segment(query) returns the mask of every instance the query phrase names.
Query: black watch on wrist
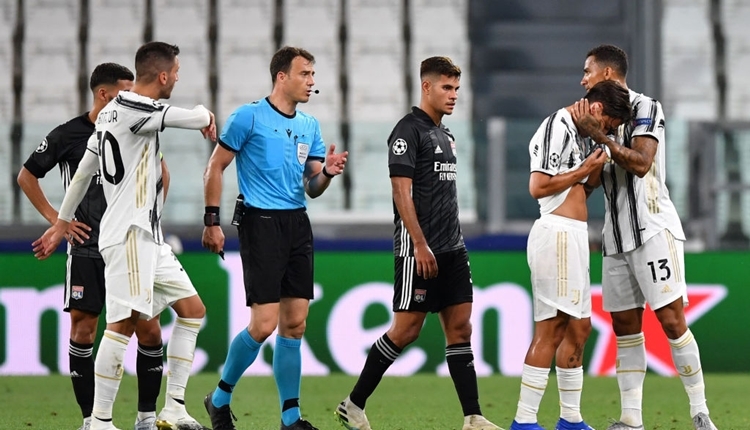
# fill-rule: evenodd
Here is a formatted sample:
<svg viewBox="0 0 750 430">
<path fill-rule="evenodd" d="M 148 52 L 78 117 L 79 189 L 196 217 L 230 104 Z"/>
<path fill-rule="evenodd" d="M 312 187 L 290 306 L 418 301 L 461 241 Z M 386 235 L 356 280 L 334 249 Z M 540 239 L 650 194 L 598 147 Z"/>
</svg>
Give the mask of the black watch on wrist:
<svg viewBox="0 0 750 430">
<path fill-rule="evenodd" d="M 204 226 L 219 226 L 220 224 L 220 218 L 219 214 L 213 213 L 205 213 L 203 217 Z"/>
</svg>

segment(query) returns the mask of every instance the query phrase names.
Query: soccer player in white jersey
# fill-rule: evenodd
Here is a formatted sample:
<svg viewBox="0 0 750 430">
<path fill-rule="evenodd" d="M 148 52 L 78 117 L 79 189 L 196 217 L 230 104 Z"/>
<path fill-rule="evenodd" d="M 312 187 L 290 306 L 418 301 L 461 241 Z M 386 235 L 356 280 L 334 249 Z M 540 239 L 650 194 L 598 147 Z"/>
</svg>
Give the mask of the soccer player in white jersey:
<svg viewBox="0 0 750 430">
<path fill-rule="evenodd" d="M 605 165 L 602 176 L 606 207 L 603 235 L 603 269 L 602 280 L 604 309 L 611 313 L 614 331 L 617 337 L 617 379 L 621 394 L 621 419 L 610 426 L 609 430 L 642 429 L 642 388 L 647 366 L 642 323 L 645 304 L 649 302 L 670 343 L 673 360 L 689 398 L 691 417 L 696 430 L 717 429 L 709 417 L 698 346 L 686 322 L 683 307 L 687 300 L 684 267 L 683 242 L 685 238 L 679 217 L 670 199 L 665 180 L 665 119 L 660 102 L 629 89 L 633 113 L 633 120 L 620 129 L 615 142 L 599 129 L 589 114 L 576 119 L 576 125 L 596 142 L 605 145 L 613 162 Z M 626 88 L 627 57 L 624 51 L 613 45 L 601 45 L 587 53 L 581 85 L 587 89 L 604 80 L 613 80 Z"/>
<path fill-rule="evenodd" d="M 205 314 L 205 308 L 188 276 L 163 239 L 160 223 L 163 200 L 162 172 L 159 157 L 159 132 L 168 127 L 202 130 L 204 137 L 216 140 L 214 115 L 201 105 L 190 110 L 172 107 L 156 100 L 168 99 L 178 78 L 179 47 L 161 42 L 148 42 L 136 52 L 136 82 L 130 92 L 121 92 L 98 115 L 95 134 L 90 138 L 87 150 L 66 192 L 56 224 L 33 244 L 38 259 L 46 258 L 57 248 L 68 226 L 94 172 L 100 168 L 107 207 L 101 221 L 99 245 L 105 264 L 107 325 L 95 361 L 95 390 L 91 430 L 116 430 L 112 420 L 112 409 L 123 372 L 122 361 L 138 318 L 154 318 L 170 305 L 178 315 L 167 349 L 168 374 L 165 406 L 157 418 L 157 427 L 175 430 L 204 430 L 202 426 L 186 412 L 184 398 L 185 389 L 191 368 L 197 336 Z"/>
<path fill-rule="evenodd" d="M 573 124 L 573 110 L 581 105 L 571 105 L 554 112 L 542 122 L 529 144 L 530 170 L 529 190 L 531 195 L 539 201 L 541 217 L 536 221 L 529 234 L 527 250 L 533 292 L 535 329 L 532 342 L 525 357 L 518 409 L 509 430 L 543 430 L 537 419 L 538 409 L 547 384 L 551 362 L 555 357 L 560 401 L 560 416 L 555 430 L 593 430 L 583 420 L 580 410 L 580 402 L 583 383 L 582 351 L 591 329 L 591 301 L 589 271 L 589 253 L 586 197 L 599 183 L 599 175 L 608 155 L 598 147 L 589 152 L 587 143 Z M 589 112 L 597 120 L 598 128 L 604 131 L 612 130 L 630 119 L 631 109 L 627 90 L 614 82 L 604 81 L 590 89 L 584 98 L 589 101 Z M 562 357 L 559 347 L 566 333 L 570 335 L 566 340 L 574 346 L 572 355 Z"/>
</svg>

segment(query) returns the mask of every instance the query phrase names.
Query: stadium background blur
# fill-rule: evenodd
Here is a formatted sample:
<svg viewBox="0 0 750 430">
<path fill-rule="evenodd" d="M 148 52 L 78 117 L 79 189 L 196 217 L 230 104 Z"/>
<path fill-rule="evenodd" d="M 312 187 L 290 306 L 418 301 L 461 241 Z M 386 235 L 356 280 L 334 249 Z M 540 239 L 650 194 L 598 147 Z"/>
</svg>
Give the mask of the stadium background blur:
<svg viewBox="0 0 750 430">
<path fill-rule="evenodd" d="M 586 52 L 597 44 L 612 43 L 624 48 L 630 57 L 629 87 L 661 100 L 667 117 L 668 187 L 688 234 L 686 268 L 692 303 L 687 317 L 701 343 L 706 371 L 747 371 L 750 340 L 742 318 L 749 299 L 750 173 L 741 167 L 750 161 L 750 88 L 745 77 L 750 66 L 750 2 L 741 0 L 7 0 L 0 0 L 0 374 L 43 374 L 67 371 L 67 317 L 61 311 L 64 253 L 43 264 L 32 259 L 30 243 L 48 227 L 17 186 L 15 178 L 23 162 L 52 128 L 88 109 L 91 98 L 87 80 L 94 65 L 111 60 L 132 68 L 135 51 L 145 40 L 161 40 L 181 46 L 179 79 L 169 103 L 185 107 L 200 103 L 215 111 L 220 126 L 234 108 L 267 95 L 272 87 L 267 65 L 278 46 L 297 44 L 316 55 L 316 95 L 299 108 L 319 118 L 326 143 L 351 151 L 345 176 L 335 179 L 324 196 L 308 204 L 316 239 L 316 291 L 303 350 L 305 374 L 358 373 L 369 345 L 387 324 L 393 272 L 391 252 L 392 210 L 385 141 L 393 125 L 419 98 L 419 62 L 430 55 L 449 55 L 464 71 L 457 110 L 444 121 L 455 134 L 459 153 L 458 180 L 461 214 L 477 288 L 474 325 L 478 375 L 519 375 L 532 327 L 528 272 L 524 253 L 527 233 L 538 214 L 538 205 L 528 194 L 528 141 L 544 116 L 584 95 L 580 82 Z M 242 291 L 236 233 L 229 225 L 226 261 L 200 249 L 203 205 L 202 171 L 213 147 L 196 133 L 171 129 L 162 135 L 162 149 L 173 178 L 162 222 L 208 307 L 208 321 L 199 339 L 195 370 L 217 371 L 232 335 L 247 323 Z M 393 367 L 390 373 L 406 375 L 421 371 L 447 375 L 438 323 L 431 321 L 416 344 Z M 595 332 L 587 347 L 587 370 L 595 375 L 614 373 L 613 342 L 606 314 L 601 311 L 600 290 L 594 289 Z M 604 209 L 601 191 L 591 198 L 592 285 L 600 281 L 601 256 L 597 251 Z M 659 374 L 674 375 L 663 335 L 656 329 L 649 353 L 649 368 Z M 238 191 L 233 164 L 225 175 L 222 210 L 230 214 Z M 55 207 L 64 195 L 59 176 L 52 172 L 40 182 Z M 250 374 L 270 374 L 268 347 L 264 360 L 251 367 Z M 171 315 L 164 315 L 166 339 Z"/>
</svg>

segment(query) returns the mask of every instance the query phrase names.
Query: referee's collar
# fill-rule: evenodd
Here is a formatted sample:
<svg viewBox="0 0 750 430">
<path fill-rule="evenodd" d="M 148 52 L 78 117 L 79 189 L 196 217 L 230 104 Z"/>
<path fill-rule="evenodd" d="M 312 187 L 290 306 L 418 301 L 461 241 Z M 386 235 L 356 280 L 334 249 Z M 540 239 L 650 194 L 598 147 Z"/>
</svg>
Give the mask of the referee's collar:
<svg viewBox="0 0 750 430">
<path fill-rule="evenodd" d="M 294 114 L 290 115 L 285 113 L 281 111 L 271 102 L 269 97 L 266 97 L 265 100 L 272 108 L 274 110 L 278 113 L 286 118 L 291 119 L 295 118 L 297 112 L 295 108 L 295 110 Z"/>
</svg>

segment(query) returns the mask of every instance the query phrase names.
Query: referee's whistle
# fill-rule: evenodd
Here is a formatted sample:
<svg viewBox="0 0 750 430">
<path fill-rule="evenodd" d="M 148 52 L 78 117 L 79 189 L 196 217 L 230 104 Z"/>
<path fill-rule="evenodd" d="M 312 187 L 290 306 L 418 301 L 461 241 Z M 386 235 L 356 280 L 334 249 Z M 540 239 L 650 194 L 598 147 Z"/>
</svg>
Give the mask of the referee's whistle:
<svg viewBox="0 0 750 430">
<path fill-rule="evenodd" d="M 222 250 L 221 249 L 218 253 L 218 255 L 222 258 L 220 259 L 224 260 L 224 251 Z"/>
</svg>

